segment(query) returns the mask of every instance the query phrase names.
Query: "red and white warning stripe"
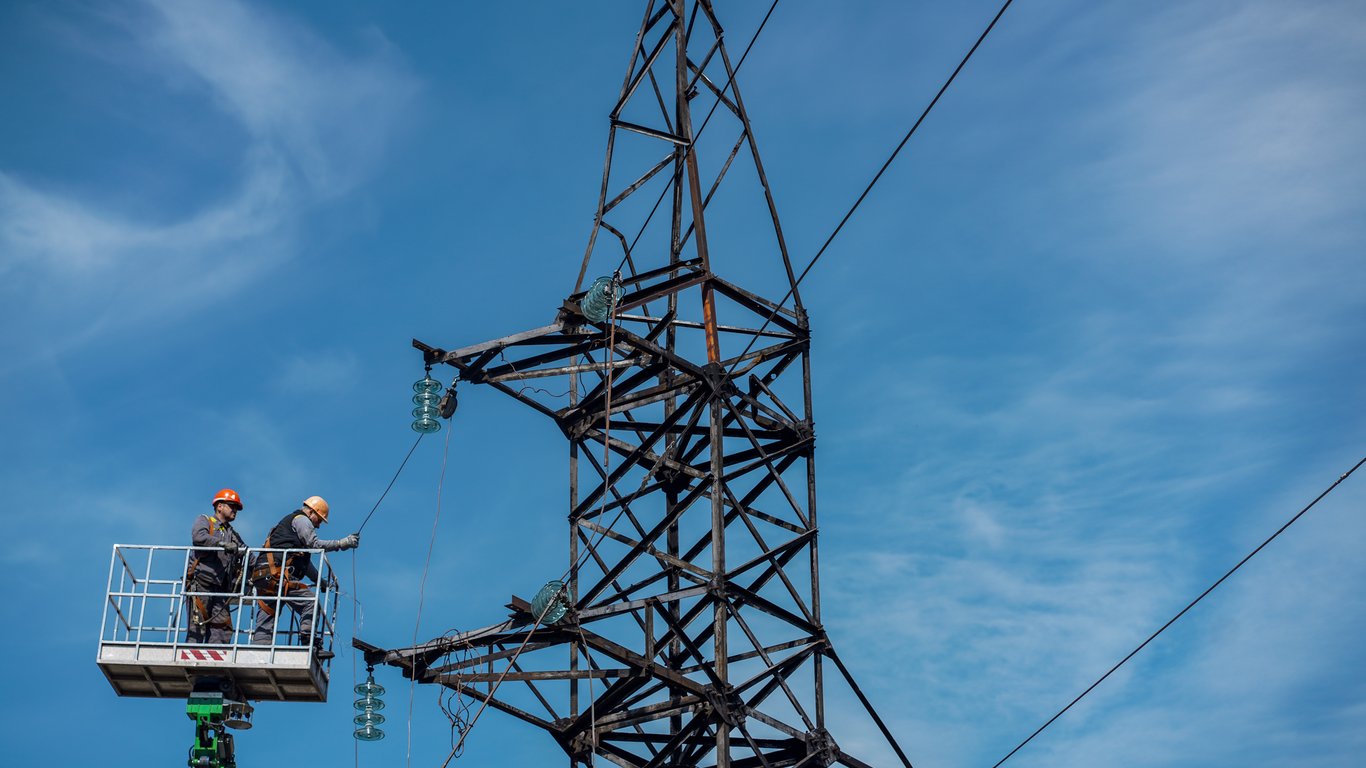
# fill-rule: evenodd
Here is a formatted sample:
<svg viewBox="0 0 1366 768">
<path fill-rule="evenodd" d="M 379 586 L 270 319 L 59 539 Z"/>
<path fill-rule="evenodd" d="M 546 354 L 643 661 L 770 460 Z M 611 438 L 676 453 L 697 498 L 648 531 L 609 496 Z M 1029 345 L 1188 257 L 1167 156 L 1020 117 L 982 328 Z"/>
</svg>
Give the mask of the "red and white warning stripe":
<svg viewBox="0 0 1366 768">
<path fill-rule="evenodd" d="M 221 651 L 213 650 L 183 649 L 180 652 L 180 660 L 185 661 L 225 661 L 227 657 L 225 653 Z"/>
</svg>

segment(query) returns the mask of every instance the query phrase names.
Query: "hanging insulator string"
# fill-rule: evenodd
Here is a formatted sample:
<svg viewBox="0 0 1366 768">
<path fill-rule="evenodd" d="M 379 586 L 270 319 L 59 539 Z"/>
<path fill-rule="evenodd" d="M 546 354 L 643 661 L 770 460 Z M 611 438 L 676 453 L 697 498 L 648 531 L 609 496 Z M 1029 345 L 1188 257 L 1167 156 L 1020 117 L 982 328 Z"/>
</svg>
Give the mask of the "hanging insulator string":
<svg viewBox="0 0 1366 768">
<path fill-rule="evenodd" d="M 420 433 L 432 433 L 440 430 L 441 426 L 437 418 L 440 412 L 440 404 L 442 399 L 440 383 L 432 377 L 428 365 L 425 377 L 414 383 L 412 401 L 417 406 L 411 411 L 414 418 L 410 428 Z"/>
<path fill-rule="evenodd" d="M 385 702 L 380 698 L 386 690 L 374 680 L 374 665 L 367 665 L 367 681 L 354 686 L 354 692 L 362 696 L 353 703 L 358 713 L 352 720 L 358 726 L 352 735 L 358 741 L 375 741 L 383 739 L 385 734 L 378 726 L 385 722 L 385 717 L 377 712 L 385 707 Z"/>
</svg>

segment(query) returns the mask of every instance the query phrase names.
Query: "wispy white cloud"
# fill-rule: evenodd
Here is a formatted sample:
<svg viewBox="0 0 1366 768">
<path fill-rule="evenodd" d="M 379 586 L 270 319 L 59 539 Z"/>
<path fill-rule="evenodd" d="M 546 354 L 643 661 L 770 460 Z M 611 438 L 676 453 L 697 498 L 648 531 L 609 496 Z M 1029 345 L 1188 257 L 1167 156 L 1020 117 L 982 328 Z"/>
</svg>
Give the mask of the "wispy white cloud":
<svg viewBox="0 0 1366 768">
<path fill-rule="evenodd" d="M 1366 659 L 1350 629 L 1363 613 L 1363 599 L 1353 585 L 1361 582 L 1363 567 L 1359 559 L 1336 542 L 1359 537 L 1363 524 L 1353 517 L 1362 493 L 1351 491 L 1318 509 L 1247 566 L 1177 626 L 1133 662 L 1136 671 L 1127 683 L 1098 690 L 1077 718 L 1040 741 L 1027 765 L 1087 764 L 1105 755 L 1124 754 L 1126 764 L 1140 766 L 1192 766 L 1268 761 L 1313 766 L 1345 766 L 1366 744 L 1355 720 L 1366 704 L 1361 675 Z M 1284 498 L 1280 503 L 1293 509 L 1302 499 Z M 1315 489 L 1302 483 L 1301 493 L 1312 494 Z M 1174 653 L 1171 642 L 1181 643 L 1183 650 Z"/>
<path fill-rule="evenodd" d="M 1233 9 L 1185 6 L 1146 20 L 1089 70 L 1088 82 L 1121 84 L 1088 109 L 1085 130 L 1112 131 L 1107 153 L 1047 180 L 1047 201 L 1085 197 L 1091 220 L 1029 235 L 1048 250 L 1049 297 L 1084 299 L 1050 306 L 1048 334 L 1029 355 L 968 344 L 958 352 L 872 370 L 882 408 L 849 437 L 878 448 L 865 486 L 837 491 L 836 506 L 861 544 L 857 562 L 825 561 L 833 637 L 885 659 L 914 657 L 881 692 L 903 731 L 945 764 L 1000 758 L 1013 744 L 983 744 L 974 734 L 1012 730 L 1022 739 L 1172 614 L 1315 490 L 1302 484 L 1241 514 L 1226 503 L 1271 473 L 1294 473 L 1308 460 L 1285 426 L 1286 416 L 1315 409 L 1296 388 L 1298 365 L 1359 344 L 1366 299 L 1359 287 L 1362 189 L 1366 189 L 1366 106 L 1357 72 L 1366 61 L 1366 17 L 1348 3 L 1244 3 Z M 1013 762 L 1023 765 L 1213 765 L 1265 753 L 1319 727 L 1299 715 L 1320 695 L 1306 681 L 1322 681 L 1335 702 L 1322 713 L 1324 753 L 1287 761 L 1334 767 L 1360 743 L 1344 714 L 1360 710 L 1366 691 L 1333 669 L 1361 669 L 1361 652 L 1329 639 L 1360 620 L 1359 600 L 1350 593 L 1359 568 L 1342 552 L 1340 519 L 1303 547 L 1284 547 L 1241 583 L 1182 627 L 1183 639 L 1154 647 Z M 856 382 L 847 396 L 858 401 L 869 394 Z"/>
<path fill-rule="evenodd" d="M 1151 281 L 1165 295 L 1202 306 L 1182 307 L 1177 342 L 1209 350 L 1285 355 L 1332 340 L 1364 301 L 1351 282 L 1333 279 L 1358 264 L 1360 254 L 1350 244 L 1359 240 L 1366 204 L 1359 191 L 1366 187 L 1366 116 L 1360 80 L 1352 75 L 1366 64 L 1366 23 L 1353 3 L 1328 2 L 1289 6 L 1272 3 L 1243 3 L 1230 10 L 1184 6 L 1150 20 L 1142 36 L 1149 49 L 1130 63 L 1124 79 L 1140 84 L 1135 93 L 1115 100 L 1111 113 L 1119 152 L 1091 169 L 1099 186 L 1118 191 L 1111 221 L 1123 222 L 1121 233 L 1144 250 L 1144 258 L 1111 265 L 1137 280 Z"/>
<path fill-rule="evenodd" d="M 156 22 L 140 35 L 147 49 L 197 78 L 226 113 L 238 120 L 258 142 L 278 148 L 312 191 L 323 196 L 344 193 L 377 162 L 417 85 L 381 40 L 377 51 L 364 58 L 349 58 L 302 26 L 265 9 L 238 2 L 175 2 L 146 0 Z"/>
<path fill-rule="evenodd" d="M 23 177 L 0 169 L 0 274 L 6 275 L 10 313 L 19 316 L 16 324 L 54 328 L 57 345 L 78 343 L 117 327 L 135 327 L 154 317 L 184 309 L 193 297 L 229 295 L 292 253 L 302 215 L 318 203 L 345 194 L 376 167 L 418 86 L 381 40 L 367 56 L 349 56 L 288 18 L 242 2 L 184 3 L 149 0 L 124 7 L 115 25 L 127 38 L 114 65 L 141 77 L 143 88 L 167 87 L 200 96 L 245 130 L 248 139 L 233 164 L 237 180 L 201 208 L 173 221 L 150 221 L 127 214 L 117 202 L 140 195 L 123 180 L 109 180 L 105 189 L 78 195 L 56 180 Z"/>
<path fill-rule="evenodd" d="M 1244 3 L 1228 13 L 1213 9 L 1182 8 L 1153 20 L 1148 31 L 1152 52 L 1135 67 L 1161 67 L 1139 92 L 1123 100 L 1118 114 L 1128 129 L 1122 166 L 1131 173 L 1145 210 L 1159 214 L 1158 229 L 1169 236 L 1198 240 L 1186 253 L 1227 255 L 1226 243 L 1253 241 L 1272 235 L 1300 240 L 1308 234 L 1311 248 L 1335 233 L 1320 226 L 1331 223 L 1344 206 L 1356 206 L 1366 149 L 1360 140 L 1366 115 L 1359 101 L 1360 81 L 1352 75 L 1366 40 L 1366 25 L 1351 3 L 1320 3 L 1291 7 L 1270 3 Z"/>
</svg>

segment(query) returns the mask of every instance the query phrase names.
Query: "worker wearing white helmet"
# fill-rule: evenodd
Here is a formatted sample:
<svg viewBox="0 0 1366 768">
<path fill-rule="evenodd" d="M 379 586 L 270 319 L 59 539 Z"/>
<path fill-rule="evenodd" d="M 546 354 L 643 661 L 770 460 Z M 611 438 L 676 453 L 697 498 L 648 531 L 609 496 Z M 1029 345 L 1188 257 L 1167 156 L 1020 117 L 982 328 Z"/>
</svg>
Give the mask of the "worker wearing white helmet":
<svg viewBox="0 0 1366 768">
<path fill-rule="evenodd" d="M 281 605 L 287 605 L 299 615 L 301 639 L 307 642 L 310 637 L 319 659 L 330 659 L 334 654 L 323 647 L 321 637 L 312 637 L 314 618 L 314 591 L 303 579 L 318 583 L 318 572 L 308 552 L 263 552 L 254 565 L 251 579 L 258 595 L 255 625 L 252 636 L 252 644 L 281 644 L 280 638 L 275 638 L 275 620 Z M 330 507 L 320 496 L 310 496 L 298 508 L 281 519 L 266 538 L 264 549 L 316 549 L 335 551 L 356 548 L 359 543 L 359 533 L 354 533 L 342 539 L 326 540 L 318 537 L 316 528 L 328 521 Z M 297 598 L 291 601 L 278 598 Z"/>
</svg>

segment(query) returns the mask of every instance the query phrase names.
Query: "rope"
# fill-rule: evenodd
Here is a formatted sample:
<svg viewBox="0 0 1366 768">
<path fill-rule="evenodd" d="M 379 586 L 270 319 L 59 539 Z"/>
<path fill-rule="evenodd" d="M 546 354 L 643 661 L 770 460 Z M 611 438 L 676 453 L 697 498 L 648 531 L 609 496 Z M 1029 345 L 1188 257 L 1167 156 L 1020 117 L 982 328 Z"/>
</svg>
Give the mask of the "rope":
<svg viewBox="0 0 1366 768">
<path fill-rule="evenodd" d="M 431 557 L 434 547 L 441 512 L 442 498 L 449 448 L 450 436 L 453 430 L 448 429 L 445 436 L 441 467 L 438 484 L 436 507 L 428 549 L 419 590 L 419 597 L 412 644 L 416 646 L 425 595 L 425 585 L 428 576 Z M 407 725 L 406 765 L 411 766 L 412 727 L 412 716 L 416 682 L 415 678 L 410 678 L 410 690 Z"/>
<path fill-rule="evenodd" d="M 492 698 L 536 631 L 541 625 L 545 616 L 554 605 L 554 599 L 552 598 L 527 632 L 525 637 L 517 649 L 509 659 L 507 667 L 501 672 L 473 717 L 468 723 L 460 739 L 450 753 L 441 768 L 447 768 L 449 762 L 461 751 L 466 736 L 472 729 Z M 576 574 L 586 561 L 594 546 L 605 538 L 608 531 L 612 530 L 626 510 L 624 503 L 613 519 L 589 546 L 579 561 L 571 565 L 560 578 L 567 585 L 570 578 Z M 609 369 L 605 397 L 605 404 L 609 413 L 604 432 L 605 439 L 610 436 L 610 403 L 612 391 L 612 382 Z M 614 339 L 616 309 L 615 302 L 608 322 L 612 323 L 611 339 Z M 605 483 L 610 473 L 610 463 L 605 461 L 603 474 Z M 590 702 L 590 717 L 595 721 L 595 700 Z M 651 473 L 647 472 L 641 481 L 640 488 L 648 482 Z M 605 510 L 605 492 L 604 500 L 600 510 Z M 581 638 L 584 637 L 580 626 L 579 631 Z M 659 460 L 663 460 L 664 456 L 661 452 Z"/>
<path fill-rule="evenodd" d="M 589 655 L 587 642 L 581 624 L 577 628 L 581 643 L 584 648 L 584 657 L 588 667 L 588 674 L 586 678 L 590 713 L 591 749 L 589 755 L 589 768 L 594 765 L 594 757 L 598 743 L 596 725 L 596 700 L 594 695 L 592 682 L 593 678 L 592 673 L 593 663 Z"/>
<path fill-rule="evenodd" d="M 611 408 L 615 371 L 613 367 L 615 347 L 616 311 L 617 304 L 614 300 L 609 318 L 610 325 L 609 338 L 605 369 L 606 383 L 604 394 L 604 456 L 603 463 L 604 487 L 608 483 L 611 471 L 610 433 L 611 425 Z M 585 661 L 589 663 L 590 671 L 587 681 L 592 737 L 588 765 L 592 768 L 597 745 L 596 720 L 596 704 L 592 689 L 591 662 L 585 637 L 580 625 L 579 633 L 584 650 Z M 605 487 L 600 504 L 599 517 L 604 516 L 608 495 Z M 578 568 L 582 564 L 575 564 L 567 574 L 564 583 L 568 584 L 570 578 L 576 577 Z M 620 281 L 620 269 L 614 274 L 614 284 Z M 554 604 L 549 600 L 548 605 Z"/>
<path fill-rule="evenodd" d="M 447 768 L 451 760 L 459 754 L 467 736 L 478 720 L 525 648 L 543 622 L 544 618 L 555 605 L 557 595 L 546 601 L 545 606 L 534 622 L 481 703 L 479 708 L 468 722 L 459 739 L 444 762 L 441 768 Z M 604 484 L 610 474 L 610 414 L 613 383 L 613 372 L 610 366 L 614 352 L 617 304 L 614 299 L 607 321 L 609 325 L 606 359 L 608 365 L 606 369 L 604 442 Z M 582 563 L 576 563 L 566 570 L 561 579 L 567 584 L 571 575 L 575 573 Z M 605 511 L 606 493 L 599 514 Z M 417 645 L 415 632 L 413 644 Z"/>
<path fill-rule="evenodd" d="M 610 438 L 612 397 L 615 372 L 612 366 L 615 359 L 615 338 L 617 303 L 615 299 L 611 306 L 608 319 L 609 325 L 608 345 L 606 350 L 604 375 L 606 379 L 604 394 L 604 453 L 603 462 L 604 484 L 610 476 L 611 466 Z M 607 493 L 603 492 L 600 506 L 599 515 L 605 514 Z M 614 274 L 612 289 L 614 295 L 620 280 L 620 270 Z"/>
<path fill-rule="evenodd" d="M 453 688 L 445 688 L 438 698 L 438 704 L 450 723 L 450 742 L 454 751 L 457 745 L 456 732 L 463 734 L 468 731 L 470 725 L 468 720 L 469 716 L 470 704 L 464 697 L 462 692 Z M 453 658 L 457 666 L 464 666 L 470 655 L 471 647 L 467 643 L 460 650 L 453 649 L 444 654 L 445 664 L 450 664 Z M 459 631 L 453 628 L 447 631 L 445 637 L 452 638 L 459 635 Z M 461 752 L 457 751 L 453 757 L 459 757 Z"/>
<path fill-rule="evenodd" d="M 360 607 L 358 584 L 357 549 L 351 549 L 352 568 L 351 572 L 352 578 L 352 602 L 353 612 L 352 633 L 353 639 L 361 630 L 360 618 L 363 614 Z M 352 686 L 353 691 L 358 683 L 357 655 L 354 651 L 350 653 L 351 660 Z M 353 738 L 353 751 L 354 765 L 359 768 L 359 740 Z"/>
<path fill-rule="evenodd" d="M 363 521 L 361 525 L 357 530 L 357 533 L 361 532 L 391 489 L 426 433 L 420 433 L 387 486 Z"/>
<path fill-rule="evenodd" d="M 447 768 L 450 762 L 461 750 L 468 734 L 487 707 L 489 702 L 515 664 L 517 659 L 524 650 L 535 632 L 543 622 L 544 618 L 555 605 L 555 599 L 547 600 L 545 607 L 535 619 L 535 622 L 515 652 L 509 659 L 508 664 L 495 681 L 489 692 L 482 701 L 480 706 L 446 759 L 442 764 L 441 768 Z"/>
<path fill-rule="evenodd" d="M 823 254 L 830 244 L 871 190 L 941 97 L 1013 1 L 1007 0 L 1005 3 L 930 103 L 850 209 L 823 245 L 766 320 L 764 324 L 751 340 L 745 351 L 741 353 L 740 358 L 744 357 L 776 315 L 778 310 L 793 294 L 796 288 Z M 553 599 L 548 601 L 546 607 L 510 659 L 508 665 L 497 679 L 469 724 L 470 731 L 487 707 L 488 702 L 493 696 L 529 641 L 541 624 L 545 614 L 554 603 Z M 610 461 L 610 444 L 607 438 L 610 437 L 610 405 L 612 376 L 609 368 L 605 402 L 607 406 L 607 414 L 604 432 L 604 450 L 606 459 Z M 614 302 L 612 313 L 610 317 L 612 342 L 609 343 L 609 362 L 614 343 L 615 315 L 616 310 Z M 464 743 L 465 736 L 463 733 L 461 739 L 441 767 L 446 767 Z M 611 528 L 624 512 L 625 506 L 599 536 L 599 540 L 606 535 L 605 531 Z M 583 560 L 572 565 L 565 575 L 566 579 L 582 566 Z M 604 484 L 610 474 L 609 465 L 604 461 Z M 751 47 L 763 27 L 762 23 L 750 43 Z M 582 270 L 575 290 L 581 286 L 583 275 Z M 605 510 L 606 494 L 604 494 L 601 510 Z M 769 10 L 770 15 L 776 5 L 776 0 Z M 766 15 L 764 21 L 765 24 L 770 16 Z M 586 271 L 587 259 L 586 255 L 584 268 Z M 728 88 L 733 77 L 728 79 Z M 739 63 L 735 69 L 738 74 Z M 750 50 L 747 46 L 745 54 Z M 736 366 L 741 362 L 737 359 Z M 744 60 L 742 56 L 740 63 Z"/>
<path fill-rule="evenodd" d="M 1365 457 L 1343 474 L 1326 489 L 1204 591 L 1075 698 L 991 767 L 998 768 L 1104 681 L 1214 590 L 1324 498 L 1366 462 Z"/>
<path fill-rule="evenodd" d="M 517 394 L 523 394 L 528 391 L 538 392 L 547 396 L 559 398 L 566 397 L 570 394 L 570 389 L 563 393 L 555 393 L 545 389 L 531 385 L 526 385 L 517 390 Z M 504 363 L 514 372 L 519 372 L 514 362 L 507 359 L 505 348 L 499 350 L 499 358 Z"/>
<path fill-rule="evenodd" d="M 742 360 L 768 327 L 780 309 L 794 293 L 797 287 L 819 260 L 900 152 L 920 126 L 1012 3 L 1013 0 L 1006 1 L 924 110 L 831 233 L 811 261 L 803 270 L 786 294 L 770 313 L 728 372 L 733 373 Z"/>
<path fill-rule="evenodd" d="M 359 600 L 357 550 L 352 548 L 352 585 L 351 598 L 353 610 L 352 637 L 360 631 L 363 616 L 363 609 Z M 357 534 L 362 530 L 392 488 L 425 434 L 420 433 L 407 453 L 393 476 L 357 530 Z M 353 687 L 357 684 L 358 676 L 355 653 L 351 654 L 352 678 Z M 353 755 L 355 766 L 359 767 L 359 742 L 353 744 Z"/>
</svg>

